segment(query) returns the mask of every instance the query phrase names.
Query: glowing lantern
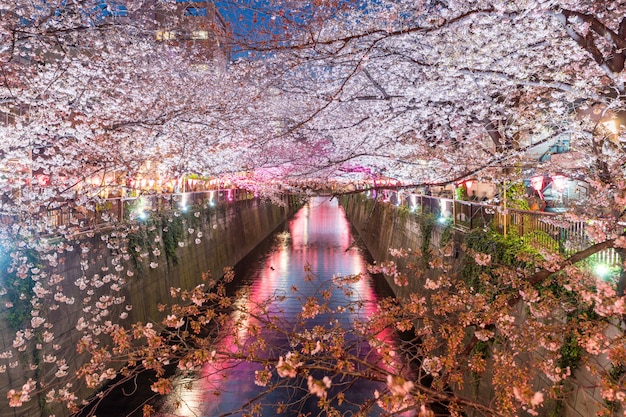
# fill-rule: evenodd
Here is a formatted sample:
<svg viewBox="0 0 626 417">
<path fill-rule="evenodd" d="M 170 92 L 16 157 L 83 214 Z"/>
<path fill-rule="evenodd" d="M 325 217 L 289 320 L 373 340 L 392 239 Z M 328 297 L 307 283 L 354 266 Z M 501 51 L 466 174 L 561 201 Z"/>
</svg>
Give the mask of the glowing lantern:
<svg viewBox="0 0 626 417">
<path fill-rule="evenodd" d="M 559 174 L 552 176 L 552 179 L 555 190 L 559 192 L 563 192 L 565 190 L 566 178 L 565 176 Z"/>
<path fill-rule="evenodd" d="M 535 177 L 531 177 L 530 182 L 532 188 L 538 192 L 541 192 L 543 188 L 543 176 L 533 176 Z"/>
</svg>

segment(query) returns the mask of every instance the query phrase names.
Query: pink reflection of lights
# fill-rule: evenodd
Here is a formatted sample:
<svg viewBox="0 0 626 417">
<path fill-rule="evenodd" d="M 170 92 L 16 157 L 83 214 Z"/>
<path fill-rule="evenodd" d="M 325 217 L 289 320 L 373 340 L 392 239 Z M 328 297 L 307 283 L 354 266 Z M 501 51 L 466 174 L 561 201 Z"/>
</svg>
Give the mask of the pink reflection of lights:
<svg viewBox="0 0 626 417">
<path fill-rule="evenodd" d="M 235 302 L 242 310 L 257 314 L 264 314 L 259 307 L 270 295 L 286 295 L 287 299 L 275 308 L 285 310 L 285 314 L 297 314 L 301 306 L 289 291 L 292 285 L 307 287 L 301 277 L 305 263 L 310 264 L 313 271 L 323 280 L 328 280 L 333 275 L 339 273 L 343 275 L 362 274 L 362 279 L 349 285 L 353 292 L 348 299 L 338 291 L 338 305 L 362 300 L 364 307 L 356 314 L 362 322 L 367 323 L 378 313 L 377 298 L 371 278 L 366 271 L 366 264 L 359 250 L 351 247 L 350 226 L 336 201 L 313 199 L 308 206 L 299 211 L 289 223 L 289 232 L 278 235 L 277 244 L 255 271 L 249 291 Z M 189 417 L 193 415 L 219 415 L 236 401 L 245 400 L 244 395 L 253 396 L 258 388 L 254 384 L 254 371 L 260 369 L 258 365 L 232 362 L 207 364 L 201 372 L 201 378 L 193 383 L 193 393 L 179 393 L 180 398 L 188 405 L 178 407 L 174 414 L 178 416 Z M 216 349 L 221 352 L 237 350 L 237 337 L 240 343 L 250 336 L 251 327 L 259 324 L 256 318 L 240 314 L 233 314 L 232 321 L 239 320 L 240 328 L 229 332 Z M 393 332 L 380 326 L 376 345 L 384 343 L 390 349 L 396 349 L 393 339 Z M 391 373 L 396 364 L 383 365 L 382 354 L 373 345 L 367 357 L 369 361 L 374 361 L 387 372 Z M 223 392 L 218 397 L 213 393 L 219 390 Z M 286 321 L 290 321 L 291 317 L 285 316 Z M 271 306 L 270 311 L 278 312 Z"/>
<path fill-rule="evenodd" d="M 305 206 L 294 218 L 290 225 L 290 231 L 292 238 L 294 247 L 306 246 L 311 240 L 320 243 L 328 243 L 339 244 L 344 250 L 350 246 L 350 227 L 342 212 L 336 200 L 328 200 L 316 199 L 309 203 L 315 207 Z"/>
<path fill-rule="evenodd" d="M 232 201 L 233 201 L 233 191 L 232 189 L 228 189 L 227 194 L 227 198 L 229 202 Z"/>
</svg>

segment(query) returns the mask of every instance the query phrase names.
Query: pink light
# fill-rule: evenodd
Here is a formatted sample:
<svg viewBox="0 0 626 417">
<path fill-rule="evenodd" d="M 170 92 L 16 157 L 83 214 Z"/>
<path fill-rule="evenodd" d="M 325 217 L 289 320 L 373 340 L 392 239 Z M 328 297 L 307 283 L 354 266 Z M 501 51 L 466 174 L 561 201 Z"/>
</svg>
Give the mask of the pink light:
<svg viewBox="0 0 626 417">
<path fill-rule="evenodd" d="M 535 176 L 530 179 L 530 181 L 531 187 L 535 190 L 541 193 L 541 192 L 543 188 L 543 176 Z"/>
<path fill-rule="evenodd" d="M 39 174 L 38 176 L 37 174 L 37 179 L 38 183 L 40 186 L 44 186 L 49 185 L 50 181 L 50 179 L 48 175 L 43 174 Z"/>
<path fill-rule="evenodd" d="M 563 192 L 565 189 L 565 183 L 567 178 L 562 175 L 558 174 L 552 176 L 552 180 L 555 188 L 558 192 Z"/>
<path fill-rule="evenodd" d="M 474 180 L 467 180 L 466 182 L 465 180 L 466 187 L 468 191 L 470 190 L 474 182 Z"/>
</svg>

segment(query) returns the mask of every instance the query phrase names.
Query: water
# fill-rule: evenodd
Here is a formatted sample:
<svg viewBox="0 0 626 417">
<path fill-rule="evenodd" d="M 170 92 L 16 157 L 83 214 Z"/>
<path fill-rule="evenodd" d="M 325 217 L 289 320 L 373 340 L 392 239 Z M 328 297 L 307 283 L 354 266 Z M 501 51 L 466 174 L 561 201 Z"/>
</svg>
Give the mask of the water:
<svg viewBox="0 0 626 417">
<path fill-rule="evenodd" d="M 236 286 L 249 288 L 235 302 L 240 306 L 246 306 L 252 313 L 261 314 L 257 305 L 269 297 L 284 296 L 284 300 L 272 304 L 267 310 L 274 315 L 273 321 L 280 322 L 281 328 L 290 331 L 300 331 L 318 326 L 329 328 L 338 325 L 350 329 L 356 320 L 366 320 L 373 313 L 377 298 L 391 294 L 382 278 L 375 279 L 366 273 L 367 254 L 356 244 L 343 210 L 335 200 L 317 196 L 301 209 L 285 226 L 266 242 L 266 246 L 243 262 L 245 271 L 236 278 Z M 281 387 L 262 397 L 258 397 L 265 389 L 255 384 L 255 372 L 264 369 L 260 363 L 224 362 L 205 366 L 200 375 L 187 379 L 179 377 L 176 390 L 161 403 L 158 417 L 189 417 L 244 416 L 240 409 L 256 398 L 263 416 L 277 416 L 275 404 L 284 402 L 296 404 L 280 416 L 318 415 L 317 397 L 308 395 L 306 378 L 279 378 L 273 366 L 273 382 L 289 382 L 288 386 Z M 230 334 L 221 341 L 217 351 L 235 350 L 234 339 L 238 336 L 248 344 L 252 344 L 261 337 L 268 342 L 262 354 L 274 360 L 288 351 L 301 349 L 302 345 L 289 347 L 293 340 L 289 334 L 269 330 L 258 320 L 246 319 L 236 335 Z M 338 275 L 347 276 L 362 273 L 364 278 L 349 285 L 348 292 L 334 291 L 326 302 L 331 310 L 351 302 L 362 302 L 361 309 L 348 313 L 322 313 L 304 324 L 299 321 L 299 316 L 307 299 L 313 296 L 320 298 L 322 291 L 329 288 L 332 277 Z M 379 382 L 360 381 L 325 373 L 315 375 L 319 380 L 326 374 L 333 378 L 333 388 L 327 393 L 330 400 L 342 387 L 351 386 L 345 393 L 345 400 L 341 408 L 348 415 L 357 409 L 351 403 L 373 402 L 374 390 L 382 388 Z M 377 352 L 366 344 L 358 344 L 355 339 L 351 352 L 356 353 L 365 361 L 380 362 Z M 258 336 L 250 334 L 251 326 L 263 327 Z M 375 405 L 369 415 L 376 415 L 378 410 Z M 135 406 L 126 405 L 125 414 Z M 381 334 L 379 338 L 388 338 L 390 334 Z"/>
</svg>

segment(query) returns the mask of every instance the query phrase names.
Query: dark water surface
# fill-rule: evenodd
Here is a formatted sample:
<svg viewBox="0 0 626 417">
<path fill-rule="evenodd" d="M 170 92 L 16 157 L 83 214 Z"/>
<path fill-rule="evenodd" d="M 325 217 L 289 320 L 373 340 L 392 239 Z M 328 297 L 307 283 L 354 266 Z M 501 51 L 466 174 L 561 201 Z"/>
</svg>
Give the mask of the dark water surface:
<svg viewBox="0 0 626 417">
<path fill-rule="evenodd" d="M 351 284 L 353 292 L 348 296 L 336 290 L 328 301 L 330 306 L 344 305 L 350 301 L 366 300 L 363 308 L 354 314 L 319 314 L 307 327 L 316 325 L 327 326 L 332 320 L 338 320 L 347 328 L 355 318 L 366 319 L 373 311 L 375 301 L 380 297 L 392 295 L 382 278 L 375 279 L 365 272 L 369 255 L 357 244 L 343 210 L 335 199 L 315 197 L 278 231 L 238 266 L 237 285 L 249 287 L 249 291 L 236 302 L 247 306 L 252 312 L 260 301 L 275 295 L 286 295 L 285 299 L 271 307 L 282 323 L 291 324 L 302 311 L 302 300 L 318 293 L 322 284 L 338 274 L 344 276 L 363 273 L 364 277 L 358 282 Z M 176 390 L 166 398 L 157 415 L 161 417 L 193 417 L 244 416 L 239 410 L 247 402 L 257 397 L 265 389 L 255 384 L 255 371 L 263 368 L 259 364 L 233 363 L 208 364 L 197 377 L 187 380 L 180 376 Z M 260 402 L 263 416 L 274 416 L 278 413 L 272 404 L 294 401 L 304 397 L 308 391 L 305 379 L 293 377 L 291 387 L 278 389 L 263 397 Z M 347 391 L 344 409 L 350 415 L 350 404 L 371 400 L 375 389 L 380 389 L 380 385 L 360 380 Z M 280 416 L 318 415 L 317 397 L 312 397 L 295 410 L 284 412 Z M 287 336 L 265 335 L 275 345 L 282 345 L 283 352 L 290 349 Z M 124 409 L 107 415 L 126 416 L 136 405 L 122 405 L 123 401 L 116 404 Z M 359 346 L 359 353 L 369 360 L 375 360 L 377 355 L 366 346 Z M 227 337 L 217 350 L 233 349 Z M 307 269 L 315 276 L 313 281 L 307 280 Z M 296 295 L 292 290 L 293 285 L 299 289 Z M 97 416 L 108 416 L 99 410 Z M 279 380 L 274 369 L 274 382 Z M 245 328 L 239 331 L 246 338 Z M 133 415 L 141 415 L 138 408 Z"/>
</svg>

